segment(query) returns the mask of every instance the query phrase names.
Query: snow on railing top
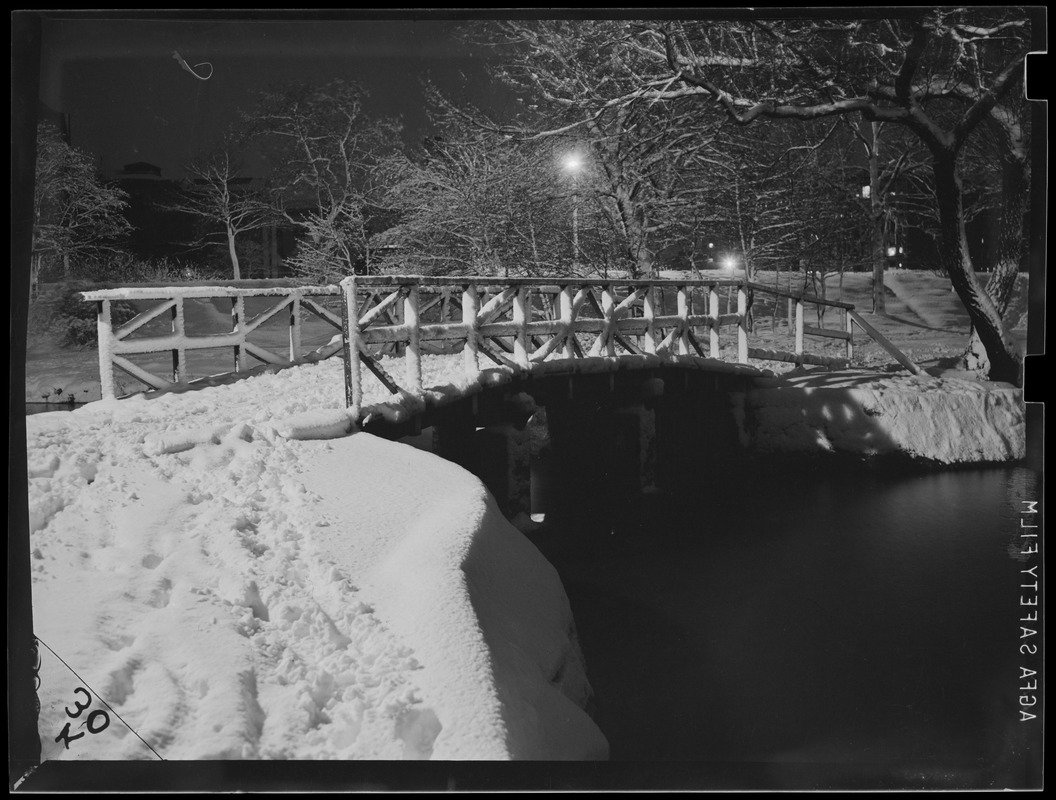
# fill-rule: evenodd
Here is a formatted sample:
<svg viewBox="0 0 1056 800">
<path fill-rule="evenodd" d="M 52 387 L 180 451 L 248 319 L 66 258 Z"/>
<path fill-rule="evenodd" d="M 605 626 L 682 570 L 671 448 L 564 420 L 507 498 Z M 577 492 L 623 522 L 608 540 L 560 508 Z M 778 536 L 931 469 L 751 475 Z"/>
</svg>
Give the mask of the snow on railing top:
<svg viewBox="0 0 1056 800">
<path fill-rule="evenodd" d="M 260 297 L 264 296 L 285 297 L 296 291 L 303 295 L 314 296 L 339 295 L 341 290 L 335 285 L 309 285 L 273 279 L 222 281 L 201 281 L 181 283 L 176 285 L 159 282 L 137 284 L 133 286 L 111 286 L 104 284 L 92 290 L 80 292 L 84 301 L 166 299 L 173 298 L 195 299 L 225 297 Z"/>
</svg>

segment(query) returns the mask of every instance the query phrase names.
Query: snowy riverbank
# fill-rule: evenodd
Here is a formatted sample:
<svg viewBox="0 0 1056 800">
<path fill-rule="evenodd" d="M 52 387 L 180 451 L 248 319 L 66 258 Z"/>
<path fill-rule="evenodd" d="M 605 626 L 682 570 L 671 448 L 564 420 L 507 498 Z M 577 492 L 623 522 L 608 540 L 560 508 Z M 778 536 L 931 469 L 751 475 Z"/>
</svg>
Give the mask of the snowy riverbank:
<svg viewBox="0 0 1056 800">
<path fill-rule="evenodd" d="M 27 419 L 35 632 L 42 642 L 40 731 L 45 758 L 138 759 L 296 758 L 307 759 L 476 759 L 605 757 L 608 745 L 582 708 L 589 694 L 566 596 L 552 567 L 501 517 L 475 477 L 431 455 L 362 434 L 337 440 L 298 441 L 289 434 L 333 435 L 337 430 L 312 426 L 321 410 L 336 418 L 342 408 L 340 362 L 333 361 L 188 393 L 106 402 Z M 88 714 L 109 706 L 107 727 L 64 743 L 55 741 L 68 718 L 63 709 L 85 701 L 82 686 L 94 693 Z"/>
<path fill-rule="evenodd" d="M 948 377 L 886 375 L 852 370 L 833 372 L 814 370 L 756 379 L 756 387 L 737 398 L 736 409 L 743 444 L 767 452 L 798 453 L 835 452 L 869 456 L 897 454 L 942 464 L 1001 462 L 1022 459 L 1026 451 L 1026 411 L 1021 390 L 1007 384 Z"/>
</svg>

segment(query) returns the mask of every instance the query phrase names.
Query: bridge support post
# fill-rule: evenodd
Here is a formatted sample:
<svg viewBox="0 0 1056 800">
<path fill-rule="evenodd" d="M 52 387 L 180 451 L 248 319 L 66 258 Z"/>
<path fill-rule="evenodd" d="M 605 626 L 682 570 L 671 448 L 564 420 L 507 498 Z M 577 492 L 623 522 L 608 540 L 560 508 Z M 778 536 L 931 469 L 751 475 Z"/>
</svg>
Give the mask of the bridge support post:
<svg viewBox="0 0 1056 800">
<path fill-rule="evenodd" d="M 613 489 L 617 496 L 625 491 L 634 494 L 656 490 L 656 419 L 655 412 L 641 403 L 617 407 L 613 416 L 613 431 L 618 469 Z"/>
<path fill-rule="evenodd" d="M 471 472 L 477 474 L 477 460 L 474 445 L 474 436 L 476 429 L 471 398 L 447 406 L 437 413 L 437 418 L 433 426 L 433 452 L 440 457 L 457 464 Z"/>
<path fill-rule="evenodd" d="M 657 465 L 655 399 L 662 392 L 663 382 L 638 373 L 616 375 L 615 386 L 609 387 L 610 376 L 579 376 L 574 397 L 556 392 L 547 401 L 547 416 L 554 478 L 553 491 L 547 499 L 547 520 L 557 518 L 566 523 L 601 524 L 605 520 L 584 519 L 582 510 L 601 507 L 608 509 L 613 521 L 626 520 L 625 511 L 634 497 L 655 487 Z"/>
<path fill-rule="evenodd" d="M 527 517 L 531 512 L 531 459 L 529 433 L 526 426 L 510 422 L 506 422 L 487 426 L 475 432 L 475 448 L 478 466 L 478 475 L 495 498 L 504 515 L 511 520 L 519 516 Z"/>
<path fill-rule="evenodd" d="M 666 389 L 658 405 L 657 418 L 658 482 L 663 489 L 686 489 L 684 483 L 680 485 L 685 476 L 698 476 L 709 469 L 721 470 L 728 459 L 740 450 L 741 444 L 734 412 L 733 394 L 743 390 L 744 379 L 738 376 L 704 372 L 684 372 L 668 379 Z"/>
<path fill-rule="evenodd" d="M 518 393 L 493 400 L 470 398 L 454 403 L 438 412 L 434 424 L 433 452 L 441 457 L 458 464 L 481 479 L 495 498 L 501 510 L 510 519 L 522 514 L 531 514 L 531 458 L 530 435 L 526 424 L 538 407 L 529 395 Z"/>
</svg>

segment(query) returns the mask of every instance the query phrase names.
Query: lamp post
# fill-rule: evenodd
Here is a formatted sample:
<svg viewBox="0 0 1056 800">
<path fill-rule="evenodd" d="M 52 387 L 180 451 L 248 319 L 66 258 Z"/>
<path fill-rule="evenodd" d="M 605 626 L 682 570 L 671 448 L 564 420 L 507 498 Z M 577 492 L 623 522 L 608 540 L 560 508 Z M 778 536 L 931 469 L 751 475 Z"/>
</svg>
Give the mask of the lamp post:
<svg viewBox="0 0 1056 800">
<path fill-rule="evenodd" d="M 582 161 L 579 155 L 573 152 L 568 154 L 564 160 L 564 166 L 571 176 L 573 191 L 572 220 L 572 261 L 573 271 L 578 270 L 579 264 L 578 219 L 578 184 L 577 177 L 582 165 Z"/>
</svg>

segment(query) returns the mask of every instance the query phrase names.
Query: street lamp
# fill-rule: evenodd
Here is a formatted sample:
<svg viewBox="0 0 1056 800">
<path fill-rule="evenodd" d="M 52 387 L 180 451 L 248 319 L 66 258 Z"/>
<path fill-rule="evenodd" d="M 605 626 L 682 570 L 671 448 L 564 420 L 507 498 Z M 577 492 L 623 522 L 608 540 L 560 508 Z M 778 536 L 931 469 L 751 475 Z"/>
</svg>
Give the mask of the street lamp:
<svg viewBox="0 0 1056 800">
<path fill-rule="evenodd" d="M 577 177 L 582 167 L 582 160 L 578 153 L 573 152 L 565 155 L 564 162 L 565 170 L 571 175 L 573 191 L 572 226 L 572 260 L 573 270 L 578 270 L 579 264 L 578 221 L 578 186 Z"/>
</svg>

